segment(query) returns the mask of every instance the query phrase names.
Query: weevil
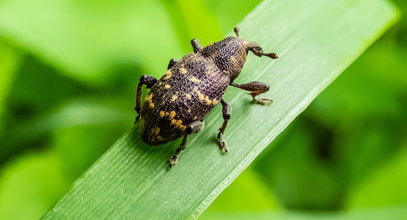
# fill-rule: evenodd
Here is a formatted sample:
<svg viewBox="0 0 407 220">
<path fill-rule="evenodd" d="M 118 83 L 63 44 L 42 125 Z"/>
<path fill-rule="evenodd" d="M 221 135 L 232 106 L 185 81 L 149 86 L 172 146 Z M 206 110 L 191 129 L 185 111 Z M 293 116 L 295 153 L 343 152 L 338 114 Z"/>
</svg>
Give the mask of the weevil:
<svg viewBox="0 0 407 220">
<path fill-rule="evenodd" d="M 197 38 L 190 41 L 194 52 L 186 54 L 181 60 L 170 59 L 167 71 L 160 79 L 146 75 L 141 76 L 137 89 L 135 110 L 138 114 L 134 123 L 140 120 L 141 134 L 141 140 L 150 145 L 160 145 L 176 139 L 182 137 L 181 145 L 169 159 L 169 168 L 178 163 L 181 151 L 187 147 L 187 139 L 190 134 L 200 132 L 204 126 L 204 118 L 219 102 L 222 106 L 223 122 L 217 135 L 217 141 L 220 149 L 223 153 L 228 153 L 228 146 L 223 136 L 231 116 L 231 106 L 222 98 L 226 90 L 230 85 L 250 92 L 254 103 L 265 105 L 272 103 L 271 99 L 257 97 L 269 90 L 269 84 L 255 81 L 244 84 L 238 84 L 233 82 L 239 75 L 242 69 L 249 51 L 258 57 L 266 56 L 272 59 L 278 59 L 276 53 L 265 53 L 257 43 L 239 38 L 239 30 L 236 26 L 234 30 L 236 37 L 231 36 L 203 48 Z M 150 89 L 141 107 L 142 88 L 143 84 Z"/>
</svg>

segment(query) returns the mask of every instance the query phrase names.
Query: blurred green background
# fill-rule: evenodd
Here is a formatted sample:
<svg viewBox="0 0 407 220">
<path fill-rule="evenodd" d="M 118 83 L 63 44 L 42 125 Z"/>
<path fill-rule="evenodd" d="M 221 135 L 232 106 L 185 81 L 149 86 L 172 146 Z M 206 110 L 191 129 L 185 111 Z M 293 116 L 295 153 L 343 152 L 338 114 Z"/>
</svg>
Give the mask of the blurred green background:
<svg viewBox="0 0 407 220">
<path fill-rule="evenodd" d="M 139 77 L 144 74 L 159 76 L 164 73 L 169 60 L 191 51 L 189 40 L 197 36 L 204 45 L 220 40 L 261 1 L 203 0 L 159 0 L 145 1 L 123 0 L 112 1 L 78 0 L 0 0 L 0 219 L 38 219 L 69 189 L 73 182 L 93 163 L 132 125 L 135 114 L 133 110 L 135 91 Z M 208 219 L 240 213 L 282 213 L 286 212 L 313 213 L 345 213 L 355 211 L 376 210 L 407 206 L 407 19 L 403 15 L 407 10 L 407 1 L 393 0 L 402 13 L 401 20 L 369 49 L 328 88 L 313 103 L 265 152 L 228 188 L 219 196 L 201 218 Z"/>
</svg>

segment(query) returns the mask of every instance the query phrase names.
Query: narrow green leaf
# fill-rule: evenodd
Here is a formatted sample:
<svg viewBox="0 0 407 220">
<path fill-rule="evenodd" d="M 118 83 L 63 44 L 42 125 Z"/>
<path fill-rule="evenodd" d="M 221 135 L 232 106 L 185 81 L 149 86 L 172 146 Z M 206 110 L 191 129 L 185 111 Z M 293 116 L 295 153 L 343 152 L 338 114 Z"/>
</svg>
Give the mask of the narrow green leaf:
<svg viewBox="0 0 407 220">
<path fill-rule="evenodd" d="M 232 118 L 225 136 L 230 146 L 230 153 L 224 156 L 220 153 L 214 140 L 214 136 L 222 122 L 219 106 L 206 118 L 206 127 L 203 132 L 190 137 L 188 147 L 183 153 L 179 164 L 169 171 L 166 170 L 166 161 L 179 144 L 179 140 L 160 147 L 147 146 L 139 138 L 139 130 L 137 126 L 131 129 L 92 167 L 76 182 L 71 190 L 45 215 L 44 219 L 89 219 L 100 218 L 133 219 L 185 219 L 198 217 L 209 205 L 254 159 L 299 113 L 305 109 L 316 96 L 323 89 L 376 39 L 386 28 L 396 20 L 396 11 L 388 2 L 381 0 L 342 0 L 334 1 L 316 0 L 263 1 L 240 25 L 242 37 L 257 42 L 267 51 L 277 52 L 281 58 L 276 60 L 251 56 L 237 82 L 246 82 L 256 80 L 271 83 L 271 90 L 267 95 L 274 99 L 274 104 L 266 107 L 251 104 L 249 96 L 236 89 L 230 89 L 225 98 L 233 107 Z"/>
</svg>

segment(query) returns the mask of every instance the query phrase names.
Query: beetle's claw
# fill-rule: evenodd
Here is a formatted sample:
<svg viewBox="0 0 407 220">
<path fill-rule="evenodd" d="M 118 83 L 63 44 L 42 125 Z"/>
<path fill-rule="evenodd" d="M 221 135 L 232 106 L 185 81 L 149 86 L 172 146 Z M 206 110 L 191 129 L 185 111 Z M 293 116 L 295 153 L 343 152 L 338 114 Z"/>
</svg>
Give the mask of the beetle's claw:
<svg viewBox="0 0 407 220">
<path fill-rule="evenodd" d="M 168 168 L 170 168 L 176 165 L 178 161 L 178 156 L 179 155 L 175 154 L 174 155 L 173 154 L 169 160 L 169 163 Z"/>
<path fill-rule="evenodd" d="M 264 106 L 272 104 L 273 100 L 269 98 L 255 98 L 254 96 L 253 101 L 255 104 L 259 104 Z"/>
<path fill-rule="evenodd" d="M 223 154 L 225 154 L 229 152 L 227 143 L 222 139 L 218 139 L 218 141 L 219 147 Z"/>
<path fill-rule="evenodd" d="M 263 55 L 268 57 L 272 59 L 278 59 L 279 57 L 274 53 L 264 53 Z"/>
<path fill-rule="evenodd" d="M 229 152 L 227 144 L 225 144 L 225 146 L 221 149 L 223 154 L 227 154 Z"/>
</svg>

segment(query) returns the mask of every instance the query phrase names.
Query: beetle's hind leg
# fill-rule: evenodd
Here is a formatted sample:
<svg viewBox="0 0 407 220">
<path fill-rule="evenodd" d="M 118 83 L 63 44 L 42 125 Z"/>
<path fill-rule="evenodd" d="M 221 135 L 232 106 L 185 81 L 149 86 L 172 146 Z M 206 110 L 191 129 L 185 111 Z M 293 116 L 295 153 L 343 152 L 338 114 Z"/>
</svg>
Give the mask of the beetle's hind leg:
<svg viewBox="0 0 407 220">
<path fill-rule="evenodd" d="M 136 97 L 136 104 L 135 109 L 138 114 L 136 117 L 135 122 L 136 123 L 139 119 L 140 117 L 141 105 L 142 87 L 144 84 L 147 85 L 147 88 L 151 88 L 157 81 L 157 80 L 155 77 L 146 75 L 144 75 L 140 77 L 139 83 L 137 88 Z"/>
<path fill-rule="evenodd" d="M 183 138 L 179 148 L 177 148 L 174 154 L 170 157 L 169 162 L 169 168 L 170 168 L 177 164 L 182 150 L 186 149 L 187 139 L 188 135 L 192 134 L 190 133 L 195 133 L 199 132 L 203 129 L 204 125 L 204 122 L 202 121 L 195 121 L 190 124 L 187 127 L 183 136 Z"/>
<path fill-rule="evenodd" d="M 250 92 L 249 94 L 252 96 L 253 100 L 254 103 L 263 105 L 267 105 L 272 103 L 272 100 L 273 99 L 256 97 L 257 96 L 268 91 L 269 91 L 269 84 L 261 82 L 255 81 L 252 82 L 244 84 L 240 84 L 232 83 L 229 85 L 236 87 Z"/>
<path fill-rule="evenodd" d="M 181 151 L 185 149 L 186 149 L 187 138 L 189 134 L 185 133 L 182 140 L 180 147 L 177 148 L 174 154 L 170 157 L 169 161 L 169 165 L 168 167 L 170 168 L 177 164 L 180 156 Z"/>
<path fill-rule="evenodd" d="M 229 118 L 230 120 L 231 111 L 231 107 L 227 102 L 222 99 L 221 101 L 222 107 L 222 112 L 224 121 L 221 127 L 217 136 L 217 139 L 219 147 L 223 153 L 227 153 L 228 152 L 228 148 L 227 144 L 223 138 L 222 139 L 222 135 L 223 135 L 228 123 Z"/>
</svg>

